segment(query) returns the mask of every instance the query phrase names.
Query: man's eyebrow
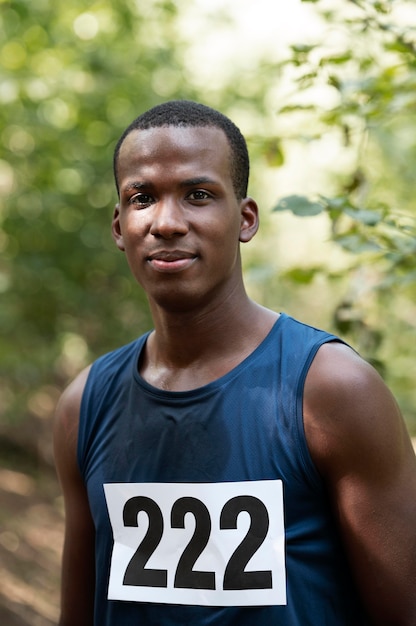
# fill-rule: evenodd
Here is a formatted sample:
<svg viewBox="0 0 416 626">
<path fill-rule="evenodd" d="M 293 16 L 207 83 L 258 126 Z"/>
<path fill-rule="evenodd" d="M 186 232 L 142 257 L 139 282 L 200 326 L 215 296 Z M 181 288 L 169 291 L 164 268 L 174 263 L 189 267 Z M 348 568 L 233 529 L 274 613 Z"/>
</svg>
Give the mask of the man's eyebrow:
<svg viewBox="0 0 416 626">
<path fill-rule="evenodd" d="M 196 177 L 188 179 L 185 180 L 180 182 L 180 186 L 183 187 L 190 187 L 197 186 L 205 184 L 218 184 L 218 181 L 215 180 L 208 177 L 202 176 L 198 177 Z"/>
<path fill-rule="evenodd" d="M 152 187 L 152 184 L 144 181 L 142 182 L 136 181 L 134 182 L 128 183 L 126 186 L 121 188 L 122 193 L 123 192 L 128 192 L 132 190 L 136 190 L 138 191 Z"/>
<path fill-rule="evenodd" d="M 205 184 L 218 184 L 218 181 L 208 177 L 204 176 L 200 176 L 183 180 L 179 182 L 179 186 L 185 188 L 193 187 Z M 128 183 L 120 189 L 120 193 L 127 193 L 131 191 L 138 191 L 149 190 L 153 189 L 154 185 L 153 183 L 145 181 L 135 181 Z"/>
</svg>

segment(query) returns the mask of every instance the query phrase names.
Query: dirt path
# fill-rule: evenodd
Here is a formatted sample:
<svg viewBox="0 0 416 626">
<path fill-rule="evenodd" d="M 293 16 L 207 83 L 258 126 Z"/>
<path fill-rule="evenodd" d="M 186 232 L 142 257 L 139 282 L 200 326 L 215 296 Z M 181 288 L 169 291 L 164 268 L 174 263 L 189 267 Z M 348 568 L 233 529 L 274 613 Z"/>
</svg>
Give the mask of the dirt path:
<svg viewBox="0 0 416 626">
<path fill-rule="evenodd" d="M 57 624 L 59 609 L 59 577 L 63 530 L 62 501 L 54 474 L 49 470 L 44 469 L 40 472 L 18 471 L 8 465 L 7 469 L 0 469 L 0 625 L 5 626 L 52 626 Z"/>
</svg>

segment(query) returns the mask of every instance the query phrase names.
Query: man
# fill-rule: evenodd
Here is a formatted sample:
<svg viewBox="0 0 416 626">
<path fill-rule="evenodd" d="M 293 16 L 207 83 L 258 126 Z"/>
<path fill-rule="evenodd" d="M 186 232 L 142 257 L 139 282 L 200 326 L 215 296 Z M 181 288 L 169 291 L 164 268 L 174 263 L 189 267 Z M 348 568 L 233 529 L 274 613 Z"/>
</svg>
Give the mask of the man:
<svg viewBox="0 0 416 626">
<path fill-rule="evenodd" d="M 114 212 L 112 231 L 116 246 L 124 252 L 134 277 L 147 294 L 155 329 L 129 345 L 100 358 L 68 387 L 58 405 L 55 424 L 56 462 L 65 497 L 66 529 L 63 561 L 61 626 L 217 625 L 253 626 L 358 626 L 362 624 L 414 626 L 416 622 L 416 461 L 402 418 L 392 396 L 375 371 L 338 338 L 261 307 L 248 298 L 242 280 L 240 244 L 250 241 L 258 229 L 257 203 L 247 195 L 248 159 L 245 141 L 230 119 L 207 107 L 186 100 L 165 103 L 143 114 L 128 127 L 116 147 L 114 165 L 119 201 Z"/>
</svg>

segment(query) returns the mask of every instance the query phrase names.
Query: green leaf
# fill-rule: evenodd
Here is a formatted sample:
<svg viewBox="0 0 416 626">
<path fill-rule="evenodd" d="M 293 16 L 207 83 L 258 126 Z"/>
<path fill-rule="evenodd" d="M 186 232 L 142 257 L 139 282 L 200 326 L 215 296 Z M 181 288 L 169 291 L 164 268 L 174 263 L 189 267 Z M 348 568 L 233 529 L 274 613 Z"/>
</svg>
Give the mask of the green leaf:
<svg viewBox="0 0 416 626">
<path fill-rule="evenodd" d="M 334 210 L 340 212 L 344 211 L 347 207 L 351 207 L 348 197 L 344 196 L 327 197 L 320 194 L 320 197 L 325 206 L 329 210 Z"/>
<path fill-rule="evenodd" d="M 278 201 L 278 204 L 271 210 L 276 211 L 282 211 L 289 210 L 295 215 L 303 217 L 308 216 L 315 216 L 322 212 L 324 208 L 322 204 L 309 200 L 307 197 L 298 195 L 290 195 L 292 196 L 287 196 Z"/>
<path fill-rule="evenodd" d="M 346 235 L 342 235 L 335 238 L 335 239 L 339 245 L 346 250 L 355 254 L 360 254 L 368 252 L 380 252 L 382 248 L 376 243 L 365 238 L 359 234 L 350 234 Z"/>
<path fill-rule="evenodd" d="M 289 104 L 279 108 L 278 112 L 280 115 L 284 113 L 299 112 L 299 111 L 306 112 L 310 111 L 313 112 L 317 110 L 317 106 L 313 104 Z"/>
<path fill-rule="evenodd" d="M 290 269 L 282 274 L 283 277 L 288 279 L 295 283 L 300 284 L 310 284 L 314 278 L 316 274 L 322 271 L 322 268 L 318 267 L 306 267 L 303 268 L 299 267 Z"/>
<path fill-rule="evenodd" d="M 364 209 L 358 209 L 346 208 L 344 212 L 348 215 L 355 220 L 360 222 L 369 226 L 374 226 L 380 222 L 383 218 L 383 215 L 380 211 Z"/>
<path fill-rule="evenodd" d="M 343 54 L 335 55 L 329 57 L 325 57 L 320 60 L 320 66 L 323 66 L 329 64 L 341 65 L 351 60 L 352 56 L 352 52 L 348 51 Z"/>
<path fill-rule="evenodd" d="M 265 143 L 264 148 L 264 152 L 267 162 L 270 167 L 279 167 L 283 165 L 285 159 L 281 144 L 278 139 L 271 139 Z"/>
<path fill-rule="evenodd" d="M 293 52 L 296 53 L 306 54 L 313 50 L 316 46 L 315 45 L 301 44 L 294 44 L 290 46 Z"/>
</svg>

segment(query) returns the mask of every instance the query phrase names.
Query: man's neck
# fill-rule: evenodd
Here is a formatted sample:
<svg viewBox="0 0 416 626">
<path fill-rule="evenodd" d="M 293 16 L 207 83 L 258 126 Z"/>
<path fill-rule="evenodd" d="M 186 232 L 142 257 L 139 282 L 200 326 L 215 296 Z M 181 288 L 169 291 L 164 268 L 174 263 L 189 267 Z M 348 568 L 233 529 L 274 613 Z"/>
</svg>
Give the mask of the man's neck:
<svg viewBox="0 0 416 626">
<path fill-rule="evenodd" d="M 230 371 L 255 350 L 269 332 L 277 318 L 277 314 L 258 305 L 245 296 L 239 303 L 238 307 L 228 307 L 226 302 L 220 307 L 212 307 L 206 311 L 176 313 L 160 312 L 154 316 L 155 330 L 149 337 L 140 370 L 143 377 L 154 386 L 177 391 L 196 388 L 220 377 Z"/>
</svg>

